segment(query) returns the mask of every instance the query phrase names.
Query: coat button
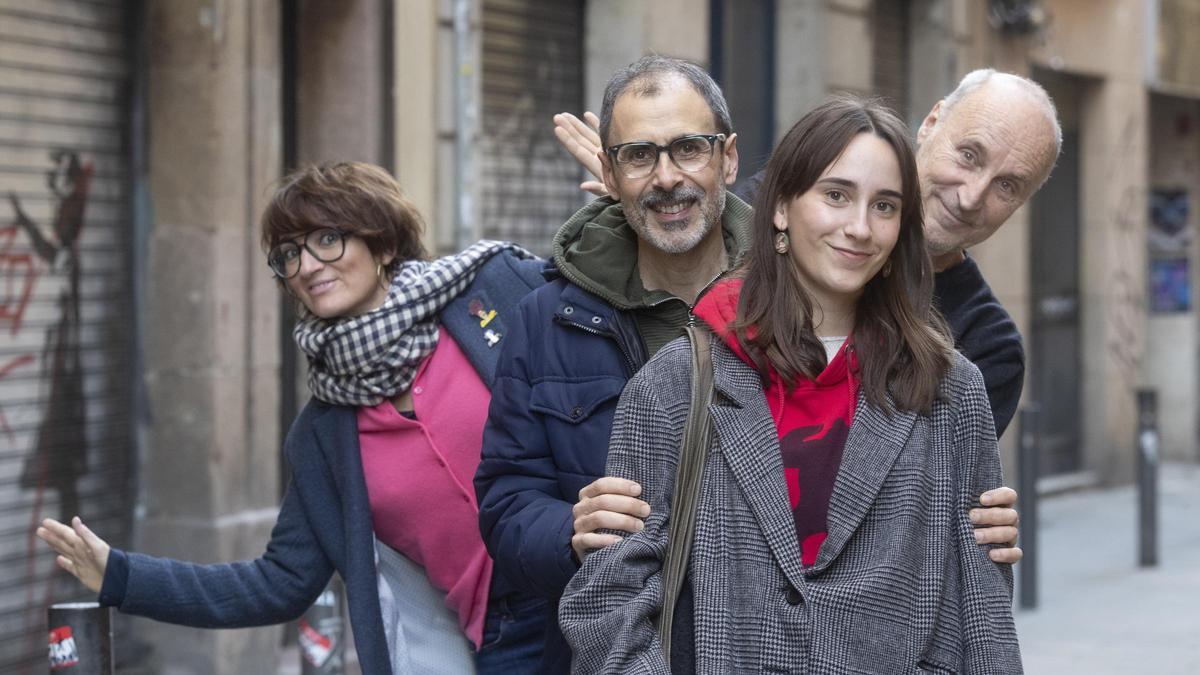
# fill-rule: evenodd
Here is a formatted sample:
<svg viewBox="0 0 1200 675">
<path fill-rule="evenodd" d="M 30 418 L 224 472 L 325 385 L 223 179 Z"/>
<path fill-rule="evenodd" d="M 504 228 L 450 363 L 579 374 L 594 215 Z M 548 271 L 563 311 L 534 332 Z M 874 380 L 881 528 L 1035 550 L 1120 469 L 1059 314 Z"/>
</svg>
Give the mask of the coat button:
<svg viewBox="0 0 1200 675">
<path fill-rule="evenodd" d="M 575 309 L 571 306 L 565 306 L 562 311 L 565 315 L 569 315 L 573 314 L 574 310 Z"/>
<path fill-rule="evenodd" d="M 582 411 L 581 407 L 577 406 L 570 411 L 570 417 L 573 419 L 578 419 L 582 415 Z"/>
<path fill-rule="evenodd" d="M 796 606 L 802 603 L 803 598 L 800 592 L 795 587 L 789 587 L 786 594 L 786 600 L 789 605 Z"/>
<path fill-rule="evenodd" d="M 591 322 L 596 325 L 599 325 L 602 321 L 601 317 L 597 316 L 594 316 L 591 318 Z"/>
</svg>

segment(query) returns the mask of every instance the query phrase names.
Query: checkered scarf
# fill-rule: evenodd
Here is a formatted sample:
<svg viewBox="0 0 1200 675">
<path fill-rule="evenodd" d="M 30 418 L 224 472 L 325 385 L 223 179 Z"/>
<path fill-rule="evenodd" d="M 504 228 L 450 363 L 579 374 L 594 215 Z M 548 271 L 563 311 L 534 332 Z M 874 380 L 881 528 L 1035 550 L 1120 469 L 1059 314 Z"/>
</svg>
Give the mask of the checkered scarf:
<svg viewBox="0 0 1200 675">
<path fill-rule="evenodd" d="M 405 262 L 394 275 L 385 302 L 378 308 L 362 315 L 325 320 L 309 315 L 298 322 L 294 330 L 295 342 L 306 355 L 309 363 L 308 382 L 311 392 L 317 399 L 333 404 L 357 406 L 374 406 L 407 390 L 415 378 L 419 364 L 435 349 L 438 338 L 438 313 L 471 284 L 482 265 L 495 254 L 508 250 L 525 259 L 533 255 L 512 244 L 481 240 L 461 253 L 430 261 L 416 260 Z"/>
</svg>

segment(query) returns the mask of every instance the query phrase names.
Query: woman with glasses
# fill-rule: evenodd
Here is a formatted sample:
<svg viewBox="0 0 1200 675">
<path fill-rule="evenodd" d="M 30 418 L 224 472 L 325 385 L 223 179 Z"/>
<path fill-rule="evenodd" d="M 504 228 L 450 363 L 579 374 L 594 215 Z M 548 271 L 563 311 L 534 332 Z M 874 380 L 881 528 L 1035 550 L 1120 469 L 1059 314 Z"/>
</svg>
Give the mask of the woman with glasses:
<svg viewBox="0 0 1200 675">
<path fill-rule="evenodd" d="M 199 565 L 112 549 L 75 517 L 70 526 L 48 519 L 36 533 L 59 553 L 58 564 L 98 594 L 101 603 L 131 614 L 197 627 L 238 627 L 279 623 L 299 617 L 321 592 L 336 570 L 344 580 L 358 657 L 364 673 L 528 673 L 540 657 L 545 601 L 520 594 L 493 572 L 477 526 L 478 511 L 472 486 L 499 345 L 519 298 L 542 282 L 542 262 L 509 243 L 479 242 L 460 254 L 429 261 L 421 241 L 422 219 L 391 176 L 380 168 L 360 163 L 338 163 L 299 171 L 285 179 L 262 215 L 262 240 L 270 269 L 303 310 L 293 336 L 309 362 L 308 381 L 313 397 L 290 428 L 284 448 L 293 473 L 264 555 L 254 560 L 227 564 Z"/>
<path fill-rule="evenodd" d="M 609 474 L 637 481 L 651 508 L 644 529 L 589 555 L 560 602 L 560 625 L 574 651 L 574 672 L 1015 673 L 1022 669 L 1011 609 L 1011 568 L 993 563 L 975 540 L 968 511 L 981 491 L 1001 485 L 1000 464 L 986 392 L 978 369 L 953 349 L 944 324 L 931 307 L 933 271 L 923 242 L 921 202 L 914 155 L 904 123 L 876 103 L 839 97 L 804 116 L 775 148 L 754 208 L 750 249 L 738 274 L 714 287 L 698 304 L 694 313 L 712 333 L 711 357 L 696 367 L 712 370 L 713 398 L 702 414 L 713 433 L 692 464 L 681 458 L 681 443 L 693 391 L 693 352 L 686 338 L 664 347 L 628 384 L 617 409 L 607 466 Z M 693 537 L 680 558 L 667 557 L 671 521 L 687 522 L 688 512 L 672 513 L 677 465 L 698 467 Z M 666 570 L 683 579 L 671 630 L 655 623 L 664 609 Z"/>
</svg>

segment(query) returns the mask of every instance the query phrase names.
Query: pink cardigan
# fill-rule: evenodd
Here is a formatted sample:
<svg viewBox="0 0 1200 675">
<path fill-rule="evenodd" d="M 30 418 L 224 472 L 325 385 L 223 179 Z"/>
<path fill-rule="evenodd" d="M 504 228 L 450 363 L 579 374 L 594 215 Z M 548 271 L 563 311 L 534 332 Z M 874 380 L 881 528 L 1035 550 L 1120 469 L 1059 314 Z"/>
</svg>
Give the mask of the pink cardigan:
<svg viewBox="0 0 1200 675">
<path fill-rule="evenodd" d="M 372 408 L 359 408 L 357 415 L 362 462 L 376 537 L 424 568 L 433 586 L 446 592 L 446 605 L 457 613 L 462 630 L 478 649 L 481 642 L 493 565 L 478 531 L 478 509 L 472 482 L 479 462 L 483 429 L 491 395 L 459 347 L 443 327 L 434 353 L 421 365 L 411 390 L 416 421 L 403 417 L 388 400 Z"/>
</svg>

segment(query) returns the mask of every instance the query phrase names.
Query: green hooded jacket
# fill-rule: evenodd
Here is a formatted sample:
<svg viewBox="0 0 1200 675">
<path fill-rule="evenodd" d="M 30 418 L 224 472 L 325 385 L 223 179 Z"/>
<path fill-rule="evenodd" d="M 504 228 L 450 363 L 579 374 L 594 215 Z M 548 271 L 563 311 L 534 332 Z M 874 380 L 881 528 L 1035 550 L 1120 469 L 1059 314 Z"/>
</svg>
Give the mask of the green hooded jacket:
<svg viewBox="0 0 1200 675">
<path fill-rule="evenodd" d="M 682 335 L 687 324 L 694 320 L 689 303 L 663 290 L 647 290 L 642 283 L 638 268 L 638 237 L 626 219 L 621 204 L 609 197 L 602 197 L 582 208 L 564 224 L 553 240 L 553 262 L 566 279 L 607 302 L 619 310 L 628 311 L 633 315 L 649 357 L 672 340 Z M 737 266 L 748 248 L 752 208 L 728 190 L 721 225 L 730 270 Z"/>
</svg>

